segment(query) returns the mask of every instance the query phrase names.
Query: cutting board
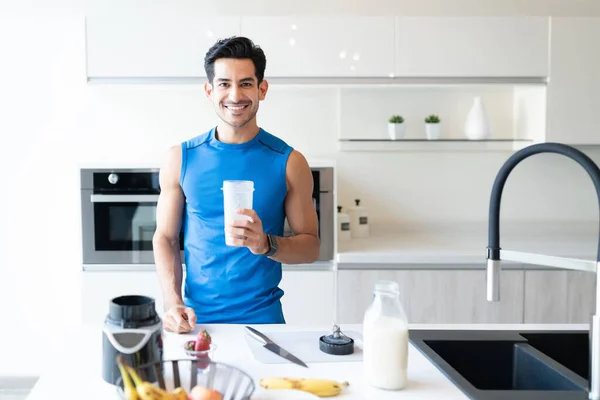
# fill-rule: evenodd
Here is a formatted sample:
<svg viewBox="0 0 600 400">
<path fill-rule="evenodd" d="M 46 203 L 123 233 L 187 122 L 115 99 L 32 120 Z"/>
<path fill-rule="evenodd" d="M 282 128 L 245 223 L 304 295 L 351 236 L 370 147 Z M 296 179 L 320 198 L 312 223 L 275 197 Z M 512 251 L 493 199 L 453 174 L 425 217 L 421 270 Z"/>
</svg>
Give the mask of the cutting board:
<svg viewBox="0 0 600 400">
<path fill-rule="evenodd" d="M 343 334 L 354 339 L 354 353 L 347 355 L 332 355 L 322 352 L 319 348 L 319 338 L 324 335 L 329 335 L 332 331 L 311 331 L 277 332 L 264 331 L 260 331 L 282 348 L 293 354 L 305 363 L 346 362 L 355 362 L 362 361 L 362 335 L 354 331 L 342 331 Z M 254 357 L 259 363 L 270 364 L 290 363 L 291 362 L 264 348 L 262 344 L 248 335 L 245 335 L 246 343 Z"/>
</svg>

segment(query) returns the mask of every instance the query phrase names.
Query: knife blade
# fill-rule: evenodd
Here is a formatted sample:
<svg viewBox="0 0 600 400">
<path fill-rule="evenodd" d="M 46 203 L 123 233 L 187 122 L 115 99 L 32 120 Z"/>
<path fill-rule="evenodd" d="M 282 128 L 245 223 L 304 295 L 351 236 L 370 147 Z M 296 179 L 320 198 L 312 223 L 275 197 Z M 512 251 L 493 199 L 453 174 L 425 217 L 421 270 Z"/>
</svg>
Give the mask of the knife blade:
<svg viewBox="0 0 600 400">
<path fill-rule="evenodd" d="M 305 363 L 295 356 L 275 343 L 265 335 L 260 332 L 252 327 L 246 326 L 246 332 L 252 337 L 256 340 L 263 344 L 263 347 L 285 359 L 303 367 L 308 368 L 308 367 Z"/>
</svg>

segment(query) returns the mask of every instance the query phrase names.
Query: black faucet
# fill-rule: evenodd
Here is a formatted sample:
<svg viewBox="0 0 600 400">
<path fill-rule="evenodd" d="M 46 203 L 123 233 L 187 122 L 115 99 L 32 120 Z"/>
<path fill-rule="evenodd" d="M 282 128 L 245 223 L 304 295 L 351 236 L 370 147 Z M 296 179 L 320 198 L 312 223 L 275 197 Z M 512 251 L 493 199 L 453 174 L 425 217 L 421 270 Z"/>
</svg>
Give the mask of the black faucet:
<svg viewBox="0 0 600 400">
<path fill-rule="evenodd" d="M 500 250 L 500 228 L 499 219 L 502 191 L 509 175 L 516 165 L 523 160 L 535 154 L 544 153 L 555 153 L 571 158 L 582 166 L 587 172 L 593 181 L 596 191 L 600 209 L 600 169 L 589 157 L 577 149 L 561 143 L 541 143 L 529 146 L 514 153 L 503 165 L 497 175 L 492 188 L 489 211 L 489 223 L 487 255 L 487 301 L 499 301 L 501 260 L 548 266 L 553 267 L 593 272 L 598 274 L 600 262 L 600 233 L 597 255 L 595 261 L 582 260 L 513 251 Z M 591 324 L 591 367 L 590 376 L 589 399 L 600 400 L 600 327 L 598 315 L 600 311 L 600 283 L 596 278 L 596 308 Z"/>
</svg>

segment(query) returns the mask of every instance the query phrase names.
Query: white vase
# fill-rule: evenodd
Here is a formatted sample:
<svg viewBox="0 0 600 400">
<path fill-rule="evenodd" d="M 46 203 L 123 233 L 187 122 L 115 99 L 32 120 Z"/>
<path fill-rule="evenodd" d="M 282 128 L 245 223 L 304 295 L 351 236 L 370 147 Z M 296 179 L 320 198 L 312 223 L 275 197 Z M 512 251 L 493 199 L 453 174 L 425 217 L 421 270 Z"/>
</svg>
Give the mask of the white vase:
<svg viewBox="0 0 600 400">
<path fill-rule="evenodd" d="M 489 123 L 481 97 L 477 96 L 474 99 L 473 105 L 467 116 L 464 129 L 465 137 L 471 140 L 482 140 L 488 138 L 490 135 L 490 130 Z"/>
<path fill-rule="evenodd" d="M 441 136 L 441 123 L 427 123 L 425 124 L 426 136 L 428 140 L 436 140 L 440 138 Z"/>
<path fill-rule="evenodd" d="M 404 123 L 388 123 L 388 133 L 390 137 L 390 139 L 394 140 L 401 139 L 404 137 Z"/>
</svg>

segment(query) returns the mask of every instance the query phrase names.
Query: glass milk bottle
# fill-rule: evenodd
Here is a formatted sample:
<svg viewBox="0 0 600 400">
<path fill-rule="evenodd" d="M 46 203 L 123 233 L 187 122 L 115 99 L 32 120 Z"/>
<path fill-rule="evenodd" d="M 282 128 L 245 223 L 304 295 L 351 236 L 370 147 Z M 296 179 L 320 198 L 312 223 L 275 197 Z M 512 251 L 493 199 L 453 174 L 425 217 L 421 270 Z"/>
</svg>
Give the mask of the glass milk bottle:
<svg viewBox="0 0 600 400">
<path fill-rule="evenodd" d="M 408 347 L 408 325 L 404 310 L 400 302 L 398 284 L 391 281 L 380 281 L 375 284 L 373 301 L 365 312 L 363 324 L 363 361 L 367 382 L 372 386 L 383 389 L 396 390 L 404 388 L 407 381 Z"/>
</svg>

